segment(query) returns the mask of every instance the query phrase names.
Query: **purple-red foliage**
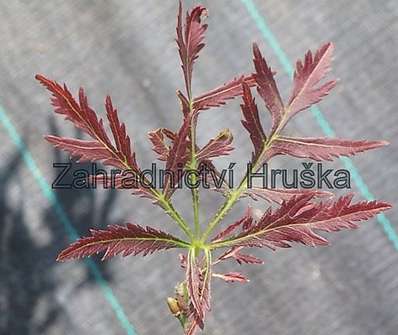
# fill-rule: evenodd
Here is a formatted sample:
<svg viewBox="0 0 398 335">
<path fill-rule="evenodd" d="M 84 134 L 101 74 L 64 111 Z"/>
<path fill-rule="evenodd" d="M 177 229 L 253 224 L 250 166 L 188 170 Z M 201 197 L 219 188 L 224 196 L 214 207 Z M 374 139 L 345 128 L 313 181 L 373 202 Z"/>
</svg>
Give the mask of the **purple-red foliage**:
<svg viewBox="0 0 398 335">
<path fill-rule="evenodd" d="M 253 188 L 222 189 L 226 201 L 200 236 L 194 235 L 184 220 L 174 208 L 171 202 L 179 168 L 185 169 L 195 160 L 217 171 L 210 160 L 231 153 L 233 136 L 229 129 L 224 129 L 201 148 L 196 145 L 194 136 L 200 112 L 224 105 L 233 98 L 241 97 L 242 124 L 248 133 L 253 146 L 253 152 L 250 157 L 254 173 L 265 162 L 277 155 L 287 155 L 319 161 L 329 161 L 342 156 L 352 156 L 358 153 L 386 145 L 386 141 L 348 140 L 334 138 L 288 137 L 282 133 L 291 118 L 322 100 L 336 85 L 335 79 L 322 83 L 330 70 L 334 47 L 332 43 L 326 43 L 314 52 L 308 51 L 303 60 L 297 61 L 289 100 L 283 102 L 273 72 L 257 45 L 253 44 L 253 73 L 238 76 L 221 86 L 194 97 L 192 90 L 192 78 L 194 64 L 203 48 L 207 25 L 202 22 L 208 11 L 202 6 L 196 6 L 184 16 L 182 5 L 180 1 L 177 19 L 176 38 L 185 84 L 185 94 L 178 90 L 177 95 L 181 108 L 182 123 L 176 132 L 162 127 L 148 133 L 156 158 L 163 162 L 172 175 L 167 175 L 164 189 L 137 187 L 133 193 L 148 198 L 162 207 L 176 222 L 189 238 L 188 242 L 157 229 L 131 224 L 124 226 L 114 225 L 102 230 L 91 230 L 91 236 L 82 238 L 72 244 L 59 254 L 58 261 L 77 259 L 104 252 L 103 260 L 118 255 L 147 255 L 156 251 L 178 248 L 186 249 L 186 254 L 180 257 L 181 267 L 185 268 L 185 285 L 188 295 L 187 302 L 181 293 L 176 299 L 180 304 L 186 335 L 194 334 L 198 327 L 203 328 L 205 317 L 210 308 L 211 277 L 217 277 L 229 282 L 248 282 L 247 277 L 235 271 L 223 274 L 213 272 L 213 267 L 221 261 L 233 260 L 240 264 L 263 264 L 262 260 L 243 251 L 251 247 L 276 249 L 289 247 L 295 242 L 310 246 L 323 246 L 329 242 L 318 232 L 331 232 L 357 228 L 360 221 L 369 219 L 392 206 L 382 201 L 362 201 L 354 203 L 352 194 L 333 199 L 331 193 L 319 190 L 296 190 Z M 49 135 L 45 138 L 57 148 L 67 151 L 79 161 L 98 161 L 108 166 L 130 171 L 138 176 L 141 171 L 125 124 L 121 122 L 109 96 L 105 100 L 105 106 L 108 130 L 104 122 L 90 106 L 84 90 L 80 88 L 77 99 L 73 97 L 68 88 L 37 74 L 36 79 L 50 91 L 55 113 L 61 114 L 90 138 L 86 140 Z M 265 208 L 261 216 L 255 215 L 250 206 L 241 219 L 222 229 L 212 237 L 211 233 L 235 202 L 243 198 L 254 200 L 264 200 L 280 207 L 274 208 Z M 270 114 L 271 124 L 265 128 L 261 122 L 264 108 L 258 107 L 252 91 L 254 87 Z M 212 255 L 222 247 L 224 251 L 212 262 Z M 117 181 L 117 188 L 121 187 L 120 177 Z"/>
</svg>

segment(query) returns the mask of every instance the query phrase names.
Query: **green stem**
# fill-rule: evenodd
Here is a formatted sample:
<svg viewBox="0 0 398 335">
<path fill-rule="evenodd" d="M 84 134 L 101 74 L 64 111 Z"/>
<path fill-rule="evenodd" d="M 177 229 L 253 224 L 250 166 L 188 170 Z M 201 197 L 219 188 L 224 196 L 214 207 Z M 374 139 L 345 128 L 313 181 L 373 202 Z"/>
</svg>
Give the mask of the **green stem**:
<svg viewBox="0 0 398 335">
<path fill-rule="evenodd" d="M 209 223 L 205 231 L 202 236 L 201 241 L 204 243 L 219 223 L 226 215 L 231 209 L 239 198 L 246 187 L 247 173 L 238 187 L 238 188 L 230 192 L 228 197 L 222 206 L 217 212 L 213 218 Z"/>
<path fill-rule="evenodd" d="M 192 197 L 193 208 L 194 222 L 194 227 L 195 237 L 198 238 L 200 237 L 200 232 L 199 213 L 199 193 L 198 189 L 195 187 L 191 189 Z M 196 175 L 192 175 L 192 185 L 196 185 L 197 179 Z M 196 162 L 195 165 L 196 167 Z"/>
<path fill-rule="evenodd" d="M 155 190 L 156 192 L 156 197 L 159 202 L 161 206 L 164 210 L 178 225 L 185 233 L 192 241 L 194 238 L 193 234 L 191 230 L 186 222 L 180 214 L 173 206 L 171 202 L 164 197 L 164 195 Z"/>
<path fill-rule="evenodd" d="M 181 215 L 179 213 L 173 206 L 170 200 L 166 198 L 165 197 L 164 193 L 160 192 L 156 189 L 150 186 L 149 190 L 153 195 L 160 205 L 165 211 L 179 226 L 191 240 L 193 239 L 193 235 L 188 225 Z M 131 168 L 127 163 L 128 162 L 123 162 L 127 169 L 132 170 L 132 166 Z M 150 184 L 145 178 L 145 182 L 147 185 L 151 185 Z"/>
<path fill-rule="evenodd" d="M 193 210 L 194 220 L 194 226 L 195 238 L 200 239 L 200 234 L 199 207 L 199 189 L 195 186 L 197 182 L 197 177 L 195 174 L 191 174 L 191 185 L 193 185 L 192 190 L 191 188 Z M 196 156 L 196 125 L 195 118 L 193 115 L 192 118 L 190 128 L 191 150 L 191 156 L 190 169 L 196 172 L 198 166 Z M 189 112 L 193 114 L 192 99 L 189 93 Z"/>
<path fill-rule="evenodd" d="M 212 232 L 231 209 L 244 191 L 247 189 L 247 183 L 248 173 L 246 173 L 240 183 L 237 189 L 232 190 L 229 194 L 227 199 L 222 206 L 217 212 L 213 218 L 209 223 L 206 229 L 201 238 L 202 243 L 206 242 Z M 260 168 L 260 164 L 265 162 L 264 158 L 266 154 L 271 147 L 273 142 L 277 137 L 282 127 L 278 127 L 278 128 L 275 132 L 264 144 L 263 150 L 252 167 L 251 174 L 255 173 Z"/>
</svg>

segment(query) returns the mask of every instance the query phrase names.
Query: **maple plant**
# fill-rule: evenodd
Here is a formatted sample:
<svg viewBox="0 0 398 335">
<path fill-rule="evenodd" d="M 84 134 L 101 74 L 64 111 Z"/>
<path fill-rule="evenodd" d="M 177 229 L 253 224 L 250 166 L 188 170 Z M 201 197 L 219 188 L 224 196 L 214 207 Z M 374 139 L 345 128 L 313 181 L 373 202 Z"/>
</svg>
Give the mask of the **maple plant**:
<svg viewBox="0 0 398 335">
<path fill-rule="evenodd" d="M 176 237 L 164 231 L 131 223 L 124 226 L 113 225 L 101 230 L 91 230 L 91 235 L 80 239 L 61 252 L 58 257 L 59 261 L 81 258 L 104 252 L 103 260 L 118 255 L 146 255 L 162 250 L 177 248 L 181 249 L 180 264 L 185 270 L 185 278 L 176 287 L 175 296 L 167 299 L 170 310 L 180 322 L 185 334 L 194 334 L 199 328 L 203 329 L 206 314 L 210 308 L 211 278 L 220 278 L 228 282 L 243 282 L 248 281 L 243 274 L 236 272 L 220 274 L 213 269 L 222 261 L 233 260 L 240 264 L 263 264 L 262 260 L 245 252 L 249 248 L 285 248 L 296 242 L 311 246 L 323 246 L 329 243 L 318 231 L 330 232 L 357 228 L 359 221 L 366 220 L 391 207 L 388 203 L 377 201 L 364 201 L 352 203 L 352 194 L 333 199 L 330 193 L 312 189 L 296 190 L 271 189 L 247 186 L 247 173 L 236 188 L 223 187 L 220 193 L 226 198 L 223 204 L 206 225 L 200 224 L 199 211 L 199 189 L 192 187 L 192 200 L 193 222 L 187 222 L 173 206 L 172 197 L 181 178 L 178 170 L 199 172 L 200 166 L 204 165 L 217 172 L 212 160 L 222 155 L 228 155 L 232 150 L 232 133 L 228 130 L 223 131 L 201 149 L 196 142 L 196 131 L 198 119 L 202 112 L 226 104 L 229 99 L 241 97 L 242 123 L 249 135 L 254 148 L 250 158 L 253 173 L 259 170 L 262 165 L 276 155 L 287 155 L 319 161 L 349 155 L 386 145 L 385 141 L 357 141 L 332 138 L 290 137 L 283 135 L 284 128 L 295 115 L 317 103 L 335 87 L 337 81 L 322 82 L 331 67 L 333 43 L 326 43 L 314 53 L 308 51 L 302 61 L 297 60 L 290 97 L 286 102 L 282 100 L 275 81 L 273 72 L 262 55 L 257 45 L 253 43 L 254 70 L 252 74 L 240 76 L 215 89 L 195 97 L 192 91 L 192 77 L 194 63 L 204 45 L 204 37 L 207 25 L 202 22 L 207 12 L 203 6 L 197 6 L 187 12 L 184 22 L 182 6 L 180 1 L 177 22 L 177 42 L 185 84 L 185 92 L 177 91 L 182 113 L 182 123 L 176 132 L 165 128 L 157 129 L 149 133 L 149 139 L 158 158 L 171 173 L 166 174 L 163 188 L 145 187 L 138 183 L 131 192 L 149 199 L 171 217 L 181 230 L 181 237 Z M 84 140 L 50 135 L 45 138 L 56 147 L 68 152 L 80 161 L 98 161 L 108 166 L 130 171 L 138 176 L 141 171 L 124 124 L 120 120 L 109 95 L 104 104 L 113 142 L 105 129 L 104 122 L 89 105 L 85 92 L 80 88 L 77 101 L 66 87 L 37 74 L 37 78 L 52 94 L 52 102 L 56 113 L 61 114 L 89 136 L 91 140 Z M 238 200 L 244 197 L 274 203 L 274 207 L 269 206 L 260 217 L 249 208 L 239 220 L 220 230 L 220 223 Z M 255 88 L 271 115 L 272 123 L 268 131 L 264 130 L 253 94 Z M 190 178 L 191 184 L 195 184 L 200 177 L 200 173 L 191 173 Z M 121 176 L 117 176 L 116 187 L 122 188 Z"/>
</svg>

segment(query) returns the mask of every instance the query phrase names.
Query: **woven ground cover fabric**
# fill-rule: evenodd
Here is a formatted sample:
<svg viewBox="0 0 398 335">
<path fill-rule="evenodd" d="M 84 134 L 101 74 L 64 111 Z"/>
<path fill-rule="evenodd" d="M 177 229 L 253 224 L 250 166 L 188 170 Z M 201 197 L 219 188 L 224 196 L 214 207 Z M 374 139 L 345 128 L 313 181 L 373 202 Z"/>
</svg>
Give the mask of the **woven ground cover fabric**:
<svg viewBox="0 0 398 335">
<path fill-rule="evenodd" d="M 146 134 L 149 130 L 164 126 L 175 130 L 181 117 L 174 90 L 184 87 L 174 37 L 178 2 L 157 0 L 137 1 L 61 1 L 17 0 L 0 3 L 0 260 L 0 334 L 25 335 L 69 334 L 74 335 L 179 334 L 179 325 L 168 313 L 165 298 L 173 293 L 173 286 L 183 278 L 175 250 L 146 257 L 115 258 L 105 264 L 99 261 L 55 263 L 57 253 L 78 235 L 87 234 L 89 228 L 132 221 L 144 225 L 148 224 L 175 233 L 177 228 L 162 212 L 143 199 L 134 198 L 126 192 L 103 190 L 50 190 L 56 172 L 52 162 L 67 162 L 68 158 L 43 140 L 43 134 L 76 135 L 75 129 L 52 112 L 47 94 L 33 78 L 37 72 L 61 82 L 66 82 L 74 93 L 83 85 L 94 108 L 104 115 L 103 101 L 109 93 L 133 140 L 140 165 L 149 167 L 154 158 Z M 276 73 L 284 98 L 288 95 L 290 79 L 283 62 L 285 57 L 292 63 L 310 48 L 315 49 L 327 41 L 333 41 L 336 48 L 332 75 L 340 79 L 338 88 L 318 106 L 338 137 L 358 139 L 384 139 L 391 143 L 389 147 L 355 157 L 353 162 L 372 194 L 395 205 L 398 199 L 396 188 L 398 155 L 397 75 L 398 71 L 398 5 L 397 1 L 257 0 L 202 1 L 209 10 L 206 46 L 195 66 L 193 90 L 198 94 L 221 84 L 235 75 L 251 71 L 251 44 L 256 40 Z M 297 247 L 276 252 L 260 250 L 254 253 L 265 259 L 265 265 L 252 267 L 229 265 L 228 270 L 242 270 L 252 279 L 247 285 L 229 284 L 214 280 L 213 305 L 204 334 L 304 335 L 396 335 L 398 330 L 398 250 L 380 222 L 375 218 L 363 224 L 360 230 L 329 235 L 333 246 L 326 248 Z M 219 160 L 219 167 L 227 167 L 229 161 L 246 162 L 251 152 L 251 144 L 240 123 L 239 101 L 235 100 L 222 108 L 203 113 L 198 130 L 198 144 L 205 144 L 209 137 L 228 127 L 235 133 L 233 156 Z M 323 136 L 322 127 L 308 110 L 293 121 L 287 130 L 290 135 Z M 220 194 L 210 194 L 202 197 L 202 218 L 210 217 L 222 202 Z M 183 190 L 176 198 L 180 210 L 189 218 L 192 209 Z M 300 160 L 274 159 L 272 167 L 300 167 Z M 397 230 L 398 211 L 395 207 L 386 214 L 393 229 Z M 245 204 L 239 203 L 225 222 L 231 222 L 242 213 Z M 360 200 L 365 196 L 353 182 L 352 189 Z M 326 166 L 336 169 L 343 167 L 343 163 L 339 160 Z M 198 2 L 186 1 L 186 7 Z"/>
</svg>

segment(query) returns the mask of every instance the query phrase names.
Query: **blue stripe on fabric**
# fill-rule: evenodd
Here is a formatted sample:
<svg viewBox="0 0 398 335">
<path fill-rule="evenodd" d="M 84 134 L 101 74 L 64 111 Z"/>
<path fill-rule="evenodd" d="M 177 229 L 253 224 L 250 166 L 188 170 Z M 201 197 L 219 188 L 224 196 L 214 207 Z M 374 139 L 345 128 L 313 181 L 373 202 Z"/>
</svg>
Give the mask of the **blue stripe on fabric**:
<svg viewBox="0 0 398 335">
<path fill-rule="evenodd" d="M 38 184 L 43 194 L 52 207 L 57 217 L 64 227 L 70 241 L 74 241 L 79 237 L 76 231 L 53 190 L 47 182 L 38 167 L 29 150 L 9 118 L 4 108 L 0 105 L 0 121 L 6 130 L 9 136 L 19 151 L 24 162 Z M 92 274 L 96 282 L 100 287 L 105 298 L 111 306 L 120 324 L 125 330 L 128 335 L 137 335 L 137 334 L 134 328 L 130 323 L 121 305 L 117 299 L 95 263 L 91 260 L 85 260 L 85 263 L 89 270 Z"/>
<path fill-rule="evenodd" d="M 286 54 L 283 50 L 277 38 L 272 32 L 265 19 L 261 14 L 252 0 L 240 0 L 245 6 L 264 38 L 272 49 L 286 72 L 291 76 L 293 76 L 294 70 Z M 340 159 L 346 169 L 350 172 L 352 179 L 358 188 L 362 196 L 366 199 L 370 201 L 375 199 L 375 196 L 371 192 L 359 172 L 357 168 L 351 159 L 346 157 L 341 157 Z M 382 227 L 384 232 L 395 248 L 398 252 L 398 234 L 387 217 L 383 214 L 377 215 L 377 220 Z M 336 134 L 331 125 L 317 106 L 312 106 L 310 110 L 323 132 L 327 137 L 335 137 Z"/>
</svg>

